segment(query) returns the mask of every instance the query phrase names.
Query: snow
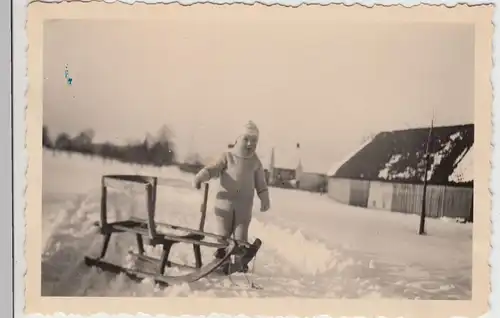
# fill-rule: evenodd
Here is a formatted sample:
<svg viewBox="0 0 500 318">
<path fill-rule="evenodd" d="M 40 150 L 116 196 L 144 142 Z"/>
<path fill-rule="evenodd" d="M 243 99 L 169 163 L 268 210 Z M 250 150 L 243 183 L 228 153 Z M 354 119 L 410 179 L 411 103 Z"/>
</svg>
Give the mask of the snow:
<svg viewBox="0 0 500 318">
<path fill-rule="evenodd" d="M 462 155 L 457 159 L 456 165 L 457 165 L 455 169 L 449 178 L 449 181 L 462 182 L 473 181 L 474 176 L 473 173 L 473 168 L 474 160 L 473 155 L 474 149 L 473 145 L 470 149 L 466 149 Z"/>
<path fill-rule="evenodd" d="M 392 166 L 400 160 L 402 156 L 401 154 L 396 154 L 391 156 L 391 157 L 383 169 L 379 171 L 378 177 L 387 180 L 389 180 L 390 175 L 389 174 L 391 170 Z M 396 175 L 398 177 L 402 177 L 407 178 L 411 176 L 412 175 L 408 172 L 408 168 L 412 168 L 411 167 L 407 167 L 407 169 L 404 173 Z"/>
<path fill-rule="evenodd" d="M 260 237 L 264 243 L 252 266 L 252 273 L 235 275 L 230 278 L 211 276 L 194 283 L 177 285 L 161 289 L 149 282 L 134 283 L 123 276 L 116 276 L 86 267 L 82 262 L 83 256 L 98 251 L 102 239 L 90 225 L 99 218 L 99 188 L 101 175 L 116 173 L 137 173 L 161 176 L 156 213 L 160 221 L 197 228 L 202 193 L 191 188 L 191 176 L 173 167 L 165 168 L 140 167 L 73 154 L 44 151 L 43 160 L 42 296 L 128 296 L 167 297 L 172 296 L 265 297 L 350 298 L 446 299 L 470 299 L 472 268 L 472 225 L 433 219 L 427 219 L 427 236 L 418 236 L 418 216 L 346 206 L 319 194 L 271 187 L 272 209 L 265 213 L 258 212 L 259 204 L 256 198 L 254 217 L 250 231 L 251 238 Z M 109 204 L 110 216 L 139 214 L 145 198 L 136 191 L 115 191 L 110 194 Z M 123 235 L 112 240 L 108 253 L 109 260 L 127 266 L 131 262 L 126 256 L 129 249 L 135 246 L 135 238 Z M 191 245 L 177 245 L 171 251 L 176 262 L 193 262 Z M 206 231 L 214 231 L 212 213 L 214 194 L 212 190 L 209 200 Z M 204 260 L 211 258 L 213 249 L 202 250 Z M 159 249 L 148 248 L 148 253 L 159 255 Z M 250 288 L 248 279 L 252 280 L 260 289 Z"/>
<path fill-rule="evenodd" d="M 456 139 L 461 138 L 462 138 L 461 133 L 462 132 L 456 132 L 449 137 L 449 141 L 438 151 L 434 154 L 434 159 L 431 165 L 428 177 L 428 181 L 431 178 L 435 171 L 436 167 L 440 165 L 443 158 L 449 154 L 452 150 L 456 141 Z"/>
</svg>

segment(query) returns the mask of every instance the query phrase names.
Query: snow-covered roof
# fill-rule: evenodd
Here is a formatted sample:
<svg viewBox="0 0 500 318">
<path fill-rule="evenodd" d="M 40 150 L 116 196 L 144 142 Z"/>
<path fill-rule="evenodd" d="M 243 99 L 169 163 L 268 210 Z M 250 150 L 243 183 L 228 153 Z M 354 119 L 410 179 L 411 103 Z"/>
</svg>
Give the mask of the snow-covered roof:
<svg viewBox="0 0 500 318">
<path fill-rule="evenodd" d="M 342 160 L 335 163 L 328 172 L 328 177 L 341 176 L 349 178 L 363 178 L 373 180 L 391 180 L 422 181 L 425 168 L 425 149 L 428 132 L 424 129 L 411 129 L 411 130 L 392 132 L 384 132 L 369 140 L 359 146 Z M 432 158 L 427 176 L 432 182 L 445 184 L 448 182 L 465 183 L 473 180 L 473 138 L 474 125 L 461 125 L 459 126 L 444 126 L 435 128 L 432 143 Z M 454 169 L 450 176 L 449 169 Z M 462 152 L 458 157 L 456 151 Z"/>
<path fill-rule="evenodd" d="M 338 169 L 348 161 L 357 153 L 367 145 L 373 141 L 373 138 L 368 138 L 366 141 L 356 148 L 342 159 L 342 160 L 335 162 L 330 168 L 327 173 L 328 178 L 329 177 L 333 176 L 337 173 Z"/>
<path fill-rule="evenodd" d="M 457 159 L 455 163 L 456 167 L 452 174 L 450 175 L 448 180 L 451 182 L 466 182 L 473 181 L 474 177 L 474 173 L 473 169 L 474 163 L 474 145 L 469 149 L 464 151 Z"/>
</svg>

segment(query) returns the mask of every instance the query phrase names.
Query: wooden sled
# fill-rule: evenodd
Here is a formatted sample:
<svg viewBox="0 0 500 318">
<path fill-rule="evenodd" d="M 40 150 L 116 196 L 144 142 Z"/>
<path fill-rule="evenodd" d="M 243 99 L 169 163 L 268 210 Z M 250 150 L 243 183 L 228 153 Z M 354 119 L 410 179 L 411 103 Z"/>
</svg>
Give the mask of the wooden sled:
<svg viewBox="0 0 500 318">
<path fill-rule="evenodd" d="M 100 222 L 95 223 L 104 239 L 99 257 L 85 256 L 85 265 L 92 267 L 96 267 L 108 272 L 117 274 L 122 273 L 127 275 L 131 279 L 139 281 L 145 278 L 152 278 L 157 283 L 164 285 L 170 285 L 180 283 L 197 281 L 215 271 L 228 261 L 230 257 L 241 247 L 250 248 L 250 244 L 204 231 L 209 185 L 205 183 L 199 230 L 154 221 L 158 178 L 136 175 L 107 175 L 102 177 L 101 184 L 101 205 Z M 115 222 L 108 222 L 107 213 L 107 197 L 108 187 L 113 187 L 113 184 L 123 188 L 125 184 L 136 187 L 145 192 L 147 198 L 146 203 L 147 216 L 143 219 L 134 217 L 124 220 L 119 220 Z M 115 233 L 121 233 L 135 236 L 139 253 L 129 252 L 133 257 L 156 266 L 156 272 L 151 272 L 128 268 L 104 261 L 111 237 Z M 195 262 L 194 266 L 186 264 L 177 264 L 169 260 L 169 254 L 173 245 L 180 243 L 189 244 L 193 246 Z M 225 250 L 224 255 L 203 265 L 201 251 L 201 246 Z M 153 258 L 145 254 L 145 245 L 162 247 L 161 259 Z M 165 274 L 165 268 L 174 266 L 189 270 L 188 274 L 177 276 L 170 276 Z M 183 232 L 183 235 L 175 235 L 162 232 L 159 227 Z M 213 241 L 207 241 L 210 237 Z"/>
</svg>

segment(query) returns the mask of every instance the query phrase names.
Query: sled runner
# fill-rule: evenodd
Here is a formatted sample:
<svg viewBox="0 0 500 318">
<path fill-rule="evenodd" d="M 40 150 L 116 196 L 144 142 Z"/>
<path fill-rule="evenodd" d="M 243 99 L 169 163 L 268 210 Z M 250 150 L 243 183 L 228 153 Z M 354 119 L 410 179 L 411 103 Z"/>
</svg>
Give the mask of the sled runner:
<svg viewBox="0 0 500 318">
<path fill-rule="evenodd" d="M 158 178 L 138 175 L 106 175 L 101 178 L 101 204 L 100 221 L 96 225 L 103 238 L 102 248 L 98 257 L 85 256 L 85 264 L 109 272 L 118 274 L 122 273 L 135 280 L 141 280 L 145 278 L 153 278 L 158 284 L 169 285 L 185 282 L 195 282 L 222 267 L 237 250 L 248 250 L 242 259 L 246 261 L 246 265 L 255 255 L 257 249 L 254 245 L 204 231 L 209 185 L 205 183 L 199 228 L 194 229 L 155 221 L 157 186 Z M 119 187 L 124 188 L 127 184 L 145 192 L 146 198 L 146 213 L 145 218 L 131 217 L 125 220 L 118 220 L 114 222 L 108 222 L 107 207 L 107 192 L 110 187 Z M 134 257 L 142 261 L 156 266 L 156 272 L 127 268 L 104 260 L 112 234 L 126 234 L 135 236 L 137 244 L 138 253 L 128 252 Z M 186 264 L 177 264 L 169 260 L 169 254 L 173 246 L 180 243 L 193 245 L 195 262 L 194 266 Z M 224 250 L 223 254 L 207 263 L 203 264 L 201 252 L 201 246 Z M 162 247 L 161 259 L 145 255 L 145 245 Z M 188 274 L 177 276 L 170 276 L 165 273 L 166 267 L 177 267 L 189 270 Z M 182 235 L 166 233 L 163 229 L 173 230 L 184 233 Z M 260 248 L 260 239 L 258 244 Z"/>
</svg>

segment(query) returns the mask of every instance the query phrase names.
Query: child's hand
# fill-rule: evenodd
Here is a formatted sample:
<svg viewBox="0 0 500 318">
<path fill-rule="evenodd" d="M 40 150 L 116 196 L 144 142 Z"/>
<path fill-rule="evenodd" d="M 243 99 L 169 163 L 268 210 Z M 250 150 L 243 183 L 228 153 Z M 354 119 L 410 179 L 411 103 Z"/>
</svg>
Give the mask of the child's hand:
<svg viewBox="0 0 500 318">
<path fill-rule="evenodd" d="M 270 203 L 268 202 L 261 202 L 261 207 L 260 211 L 263 212 L 265 212 L 269 210 L 270 208 Z"/>
<path fill-rule="evenodd" d="M 197 190 L 201 189 L 201 183 L 196 177 L 193 181 L 193 185 Z"/>
<path fill-rule="evenodd" d="M 199 190 L 200 188 L 201 190 L 201 184 L 204 182 L 208 182 L 210 179 L 210 175 L 207 169 L 203 168 L 205 169 L 200 170 L 195 176 L 193 180 L 193 187 L 194 187 Z"/>
</svg>

